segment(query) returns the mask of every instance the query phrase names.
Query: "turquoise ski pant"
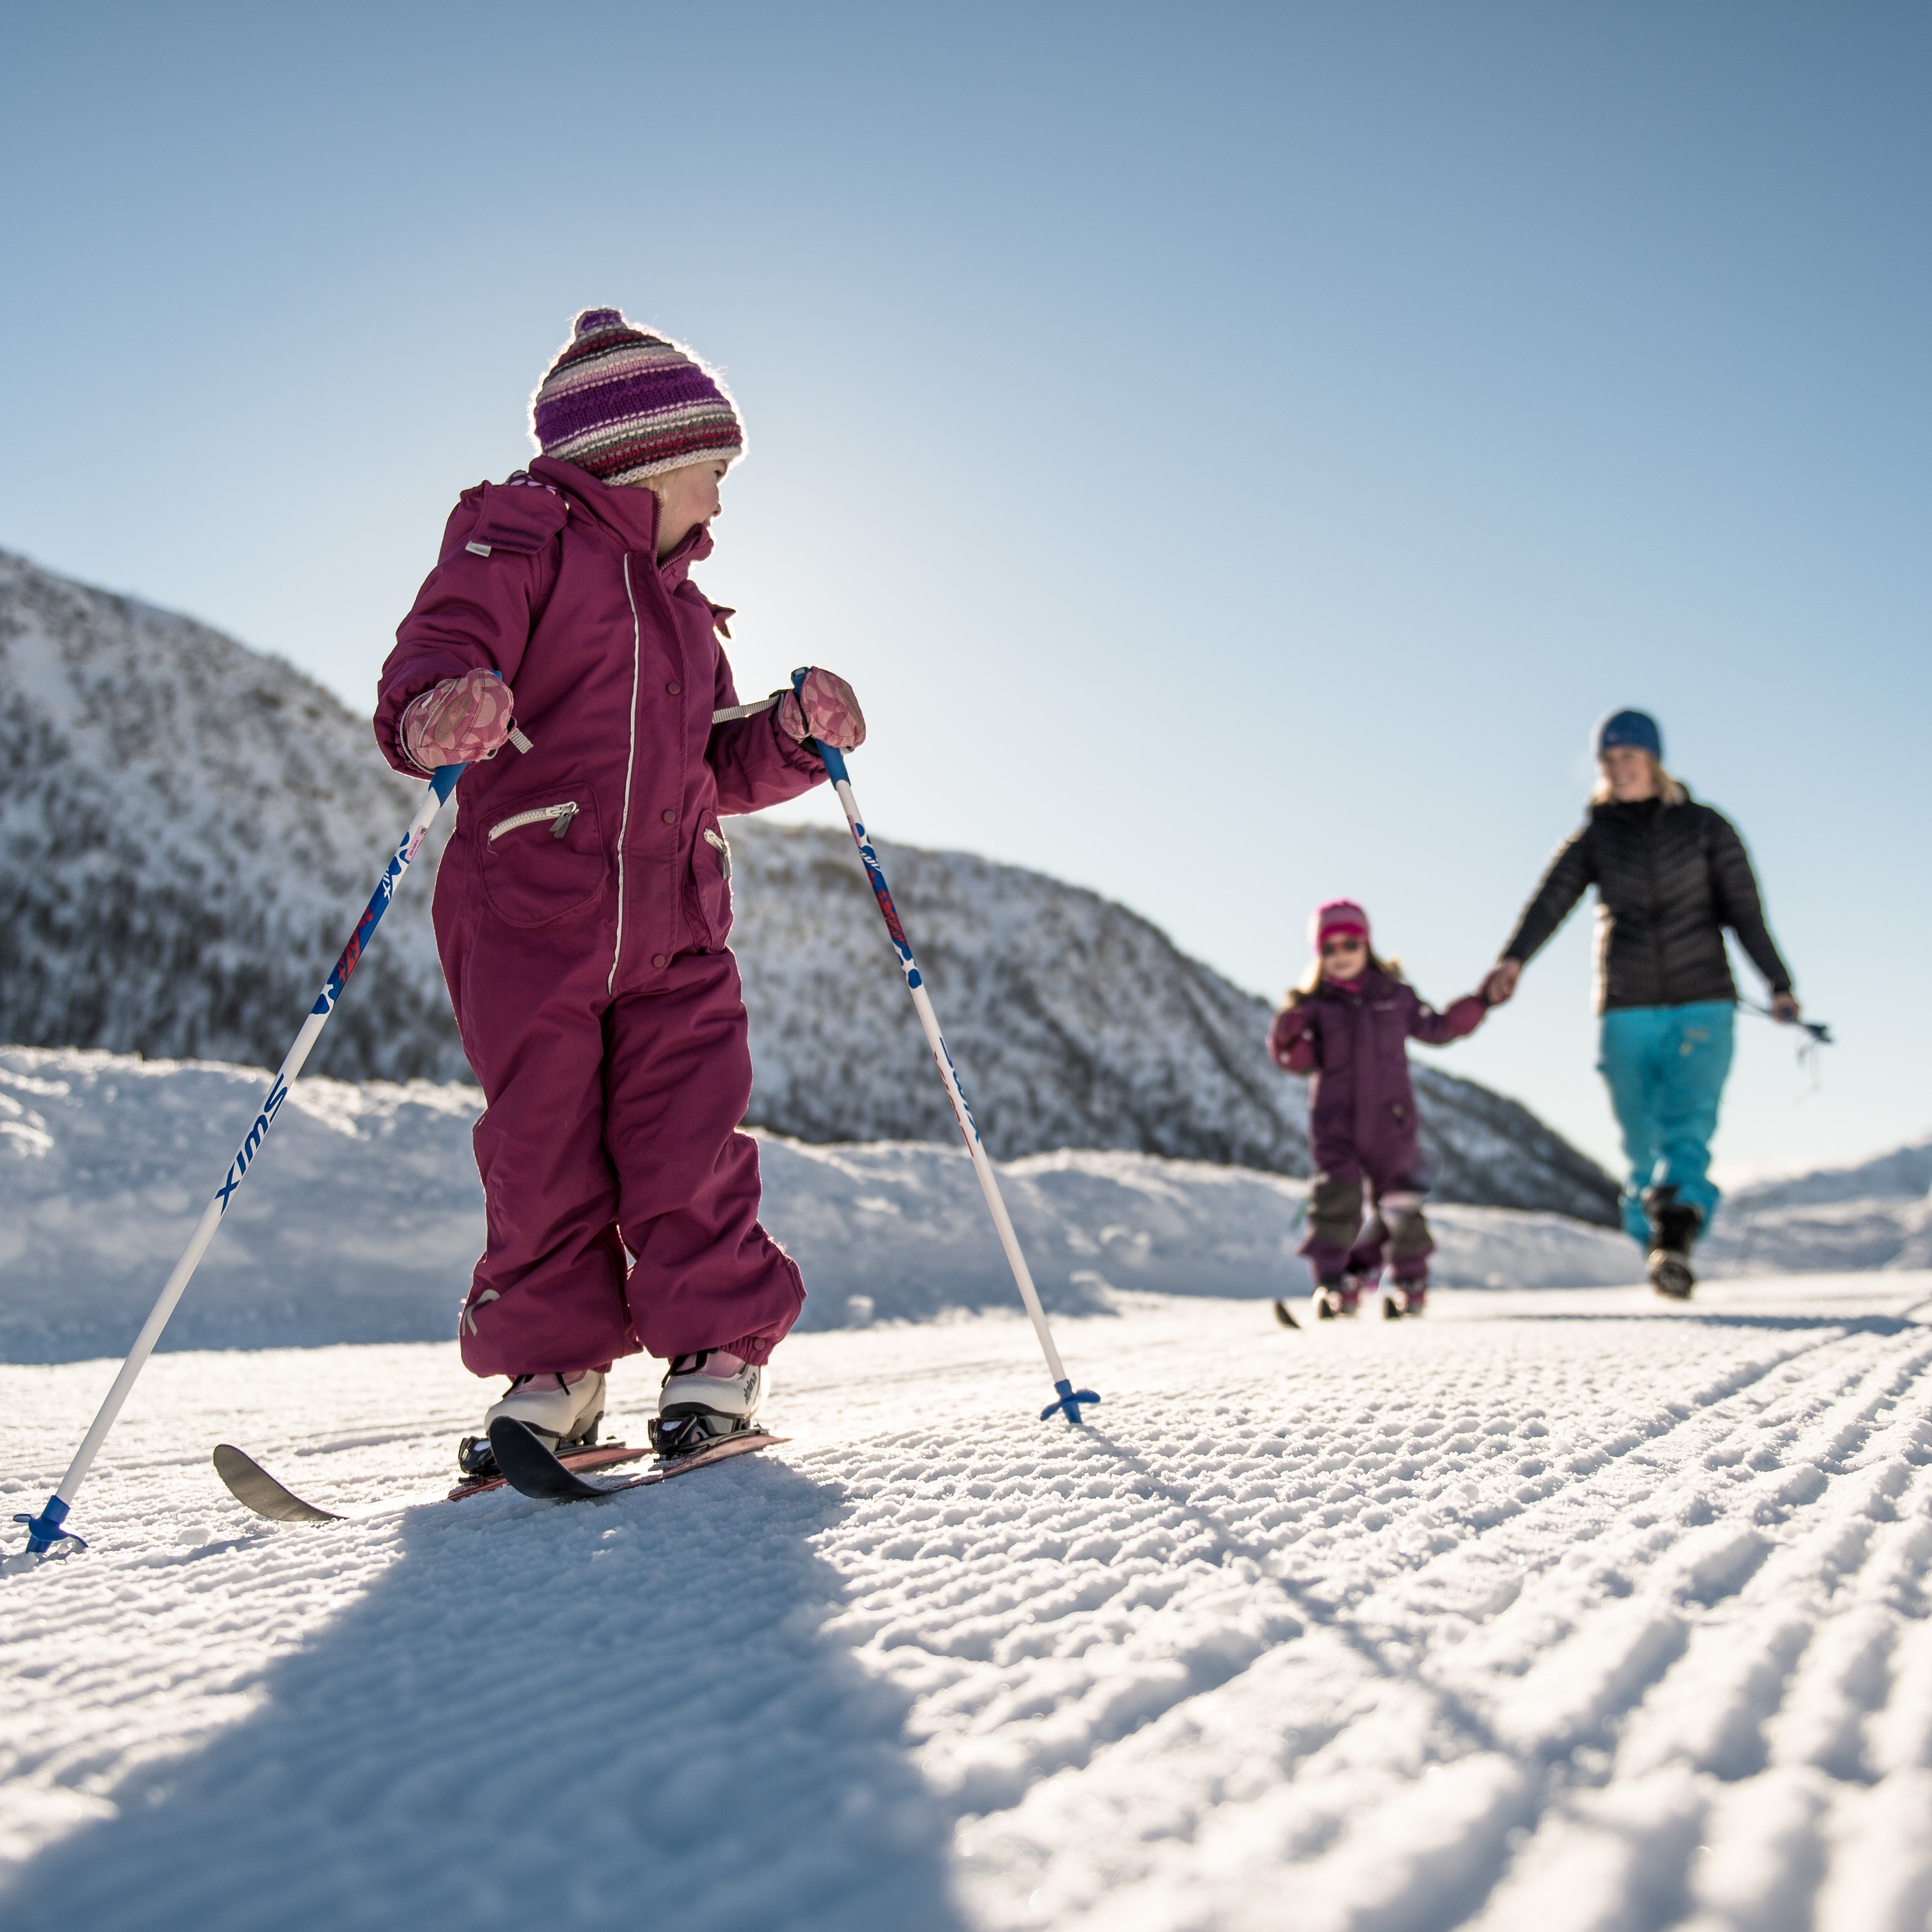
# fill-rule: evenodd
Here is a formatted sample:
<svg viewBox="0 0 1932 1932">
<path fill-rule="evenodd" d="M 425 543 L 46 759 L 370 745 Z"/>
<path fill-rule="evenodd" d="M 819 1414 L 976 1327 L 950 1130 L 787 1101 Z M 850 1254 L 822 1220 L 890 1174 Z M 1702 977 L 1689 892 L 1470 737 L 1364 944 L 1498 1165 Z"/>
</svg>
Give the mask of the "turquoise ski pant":
<svg viewBox="0 0 1932 1932">
<path fill-rule="evenodd" d="M 1731 1002 L 1710 1001 L 1672 1006 L 1623 1008 L 1605 1012 L 1600 1022 L 1599 1068 L 1606 1082 L 1624 1142 L 1629 1175 L 1621 1200 L 1623 1226 L 1640 1245 L 1647 1245 L 1649 1229 L 1642 1196 L 1652 1186 L 1674 1185 L 1680 1200 L 1700 1210 L 1707 1230 L 1721 1196 L 1708 1177 L 1709 1142 L 1718 1124 L 1722 1091 L 1732 1058 L 1735 1010 Z"/>
</svg>

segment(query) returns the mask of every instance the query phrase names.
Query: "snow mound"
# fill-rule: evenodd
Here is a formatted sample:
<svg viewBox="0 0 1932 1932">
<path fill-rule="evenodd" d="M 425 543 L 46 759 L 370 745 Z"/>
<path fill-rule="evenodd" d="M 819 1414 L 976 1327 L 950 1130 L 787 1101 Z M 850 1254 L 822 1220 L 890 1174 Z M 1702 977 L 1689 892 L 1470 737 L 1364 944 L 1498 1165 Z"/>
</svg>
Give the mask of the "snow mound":
<svg viewBox="0 0 1932 1932">
<path fill-rule="evenodd" d="M 1932 1137 L 1852 1166 L 1820 1170 L 1741 1190 L 1725 1202 L 1710 1236 L 1699 1250 L 1706 1271 L 1720 1274 L 1748 1274 L 1774 1268 L 1787 1270 L 1827 1271 L 1863 1268 L 1920 1268 L 1932 1264 Z"/>
<path fill-rule="evenodd" d="M 481 1098 L 473 1088 L 424 1082 L 355 1083 L 302 1080 L 167 1331 L 165 1346 L 179 1349 L 431 1340 L 448 1336 L 483 1235 L 482 1199 L 469 1140 Z M 0 1048 L 0 1360 L 64 1360 L 124 1352 L 259 1105 L 266 1074 L 220 1063 L 146 1060 L 92 1051 Z M 1008 1204 L 1049 1308 L 1102 1308 L 1116 1290 L 1264 1297 L 1306 1292 L 1306 1270 L 1296 1258 L 1306 1184 L 1276 1175 L 1115 1150 L 1038 1154 L 1004 1166 Z M 799 1258 L 809 1288 L 804 1327 L 850 1326 L 1010 1305 L 1015 1293 L 964 1150 L 921 1142 L 814 1146 L 769 1134 L 761 1136 L 767 1223 Z M 1552 1214 L 1449 1206 L 1435 1210 L 1444 1283 L 1541 1286 L 1629 1281 L 1638 1271 L 1635 1252 L 1620 1236 Z"/>
<path fill-rule="evenodd" d="M 0 1582 L 9 1694 L 0 1704 L 0 1913 L 11 1932 L 317 1932 L 398 1925 L 632 1932 L 662 1902 L 715 1932 L 1592 1932 L 1676 1926 L 1702 1932 L 1920 1932 L 1932 1907 L 1932 1276 L 1894 1274 L 1716 1286 L 1705 1306 L 1664 1310 L 1636 1288 L 1452 1297 L 1426 1321 L 1283 1334 L 1254 1303 L 1132 1297 L 1126 1316 L 1062 1321 L 1068 1365 L 1106 1399 L 1089 1429 L 1036 1420 L 1046 1388 L 1030 1332 L 1016 1317 L 796 1337 L 779 1354 L 769 1415 L 784 1445 L 601 1505 L 434 1502 L 479 1398 L 447 1345 L 166 1357 L 152 1363 L 76 1514 L 89 1552 Z M 106 1380 L 99 1364 L 0 1370 L 0 1464 L 19 1508 L 38 1504 Z M 206 1464 L 210 1444 L 235 1438 L 344 1521 L 313 1528 L 265 1524 L 230 1501 Z M 635 1438 L 652 1378 L 620 1364 L 611 1421 Z"/>
<path fill-rule="evenodd" d="M 301 673 L 189 620 L 73 583 L 0 552 L 0 1040 L 277 1064 L 413 808 L 416 790 L 386 767 L 367 724 Z M 1068 1145 L 1111 1147 L 1301 1174 L 1308 1169 L 1304 1083 L 1277 1075 L 1263 1050 L 1268 1011 L 1126 908 L 1021 867 L 881 845 L 990 1148 L 1007 1157 Z M 828 800 L 828 829 L 733 820 L 739 922 L 733 938 L 744 978 L 757 1073 L 750 1119 L 804 1140 L 952 1139 L 955 1130 L 851 845 Z M 453 813 L 446 812 L 318 1048 L 311 1070 L 346 1078 L 466 1078 L 434 950 L 429 914 L 434 869 Z M 1418 1064 L 1424 1140 L 1442 1197 L 1611 1219 L 1614 1186 L 1598 1167 L 1513 1100 Z"/>
</svg>

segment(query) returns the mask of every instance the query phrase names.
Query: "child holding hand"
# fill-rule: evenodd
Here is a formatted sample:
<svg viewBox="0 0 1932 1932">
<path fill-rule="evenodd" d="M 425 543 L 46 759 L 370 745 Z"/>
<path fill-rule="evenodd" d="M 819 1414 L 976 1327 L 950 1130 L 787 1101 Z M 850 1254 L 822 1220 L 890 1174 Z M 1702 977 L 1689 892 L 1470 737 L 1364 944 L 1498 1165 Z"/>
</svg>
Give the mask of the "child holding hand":
<svg viewBox="0 0 1932 1932">
<path fill-rule="evenodd" d="M 1432 1239 L 1421 1208 L 1427 1189 L 1419 1147 L 1419 1122 L 1406 1051 L 1410 1037 L 1441 1045 L 1474 1032 L 1488 1005 L 1482 994 L 1466 995 L 1439 1013 L 1424 1003 L 1391 962 L 1380 960 L 1370 947 L 1368 916 L 1354 901 L 1335 900 L 1318 906 L 1311 920 L 1312 967 L 1275 1016 L 1268 1040 L 1271 1058 L 1285 1071 L 1310 1075 L 1309 1133 L 1313 1161 L 1306 1238 L 1300 1249 L 1316 1280 L 1316 1312 L 1323 1319 L 1358 1313 L 1361 1291 L 1381 1280 L 1386 1249 L 1392 1294 L 1384 1303 L 1387 1315 L 1420 1315 L 1425 1307 Z"/>
<path fill-rule="evenodd" d="M 488 1422 L 514 1416 L 557 1448 L 595 1441 L 612 1363 L 642 1349 L 668 1361 L 650 1439 L 663 1454 L 682 1454 L 752 1425 L 768 1358 L 797 1317 L 805 1292 L 796 1265 L 761 1226 L 756 1144 L 738 1130 L 752 1086 L 746 1012 L 732 952 L 729 851 L 718 819 L 778 803 L 824 779 L 809 740 L 853 749 L 866 735 L 856 698 L 842 680 L 816 668 L 775 706 L 721 721 L 738 700 L 720 640 L 731 613 L 708 602 L 688 574 L 711 551 L 721 482 L 745 444 L 733 398 L 695 355 L 607 310 L 587 310 L 532 398 L 530 428 L 541 453 L 525 472 L 465 492 L 382 675 L 374 730 L 386 758 L 412 776 L 465 762 L 458 824 L 440 866 L 434 907 L 439 950 L 464 1048 L 488 1101 L 473 1136 L 486 1200 L 487 1238 L 458 1324 L 465 1365 L 512 1384 L 458 1454 L 466 1474 L 492 1474 Z"/>
</svg>

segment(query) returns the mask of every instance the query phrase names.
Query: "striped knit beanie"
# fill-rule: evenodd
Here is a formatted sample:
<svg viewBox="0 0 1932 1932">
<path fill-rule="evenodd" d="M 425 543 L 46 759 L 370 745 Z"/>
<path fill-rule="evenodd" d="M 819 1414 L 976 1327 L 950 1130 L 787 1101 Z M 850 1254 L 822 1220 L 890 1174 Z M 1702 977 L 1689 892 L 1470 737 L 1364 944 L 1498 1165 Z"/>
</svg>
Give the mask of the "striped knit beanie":
<svg viewBox="0 0 1932 1932">
<path fill-rule="evenodd" d="M 572 334 L 531 398 L 531 431 L 542 454 L 580 467 L 607 484 L 626 484 L 706 458 L 733 460 L 743 454 L 746 439 L 732 399 L 722 383 L 694 355 L 665 338 L 633 328 L 617 309 L 586 310 L 577 317 Z"/>
<path fill-rule="evenodd" d="M 1368 916 L 1359 903 L 1346 898 L 1324 902 L 1312 914 L 1310 926 L 1310 946 L 1318 953 L 1323 944 L 1332 935 L 1355 934 L 1367 942 L 1370 934 Z"/>
</svg>

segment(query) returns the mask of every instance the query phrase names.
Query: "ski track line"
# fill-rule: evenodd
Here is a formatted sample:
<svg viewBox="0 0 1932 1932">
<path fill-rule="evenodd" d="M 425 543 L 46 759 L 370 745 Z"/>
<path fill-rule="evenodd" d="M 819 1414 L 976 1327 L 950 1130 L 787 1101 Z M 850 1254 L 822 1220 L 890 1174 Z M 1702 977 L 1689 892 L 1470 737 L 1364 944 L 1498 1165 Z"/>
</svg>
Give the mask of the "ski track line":
<svg viewBox="0 0 1932 1932">
<path fill-rule="evenodd" d="M 20 1875 L 0 1907 L 10 1926 L 633 1925 L 640 1899 L 674 1896 L 710 1926 L 1188 1928 L 1430 1932 L 1666 1928 L 1922 1932 L 1932 1898 L 1924 1823 L 1932 1802 L 1932 1335 L 1889 1316 L 1798 1306 L 1798 1288 L 1723 1283 L 1694 1318 L 1644 1317 L 1613 1290 L 1545 1321 L 1526 1311 L 1278 1336 L 1264 1306 L 1136 1298 L 1129 1314 L 1056 1324 L 1106 1403 L 1084 1435 L 1036 1423 L 1041 1376 L 1017 1322 L 800 1336 L 771 1412 L 793 1444 L 643 1498 L 568 1509 L 499 1496 L 428 1509 L 475 1394 L 442 1352 L 404 1347 L 158 1358 L 86 1504 L 87 1555 L 0 1586 L 14 1696 L 0 1714 L 0 1853 Z M 318 1531 L 267 1526 L 238 1509 L 183 1442 L 238 1438 L 326 1508 L 391 1513 Z M 0 1373 L 32 1456 L 10 1459 L 6 1487 L 28 1505 L 90 1366 Z M 580 1776 L 505 1780 L 562 1712 Z"/>
</svg>

